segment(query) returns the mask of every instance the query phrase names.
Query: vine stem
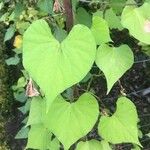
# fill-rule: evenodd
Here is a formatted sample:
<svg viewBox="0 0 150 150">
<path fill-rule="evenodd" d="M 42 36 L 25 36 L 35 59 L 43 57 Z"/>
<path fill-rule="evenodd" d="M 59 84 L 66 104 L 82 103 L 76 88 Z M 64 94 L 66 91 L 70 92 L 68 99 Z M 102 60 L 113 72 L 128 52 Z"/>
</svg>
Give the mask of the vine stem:
<svg viewBox="0 0 150 150">
<path fill-rule="evenodd" d="M 73 26 L 73 18 L 72 5 L 71 0 L 63 0 L 63 4 L 66 16 L 66 27 L 68 33 L 72 28 Z"/>
</svg>

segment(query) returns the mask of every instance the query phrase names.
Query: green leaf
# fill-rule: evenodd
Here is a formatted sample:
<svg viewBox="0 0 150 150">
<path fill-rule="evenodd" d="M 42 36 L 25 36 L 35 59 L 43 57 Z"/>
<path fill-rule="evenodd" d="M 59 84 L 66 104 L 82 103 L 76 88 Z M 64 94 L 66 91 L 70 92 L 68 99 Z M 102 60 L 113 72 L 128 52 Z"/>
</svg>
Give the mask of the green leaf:
<svg viewBox="0 0 150 150">
<path fill-rule="evenodd" d="M 21 123 L 26 124 L 28 120 L 28 116 L 24 118 L 24 121 L 23 119 Z"/>
<path fill-rule="evenodd" d="M 30 125 L 43 123 L 43 117 L 46 115 L 45 110 L 46 109 L 45 104 L 45 99 L 43 99 L 40 97 L 34 97 L 32 100 L 30 110 L 28 121 L 26 126 Z"/>
<path fill-rule="evenodd" d="M 123 11 L 121 18 L 122 25 L 129 30 L 130 34 L 140 41 L 147 44 L 150 44 L 150 32 L 145 29 L 145 28 L 149 28 L 150 31 L 150 29 L 150 22 L 148 25 L 148 23 L 150 20 L 150 12 L 149 14 L 150 3 L 145 3 L 140 7 L 136 8 L 132 6 L 126 6 Z M 146 27 L 147 26 L 149 27 Z"/>
<path fill-rule="evenodd" d="M 13 56 L 15 57 L 11 57 L 5 60 L 7 65 L 17 65 L 19 63 L 20 59 L 18 56 L 18 55 Z"/>
<path fill-rule="evenodd" d="M 54 147 L 54 144 L 52 144 L 51 143 L 51 138 L 52 134 L 41 124 L 36 124 L 38 125 L 32 125 L 28 135 L 28 139 L 27 148 L 29 148 L 43 150 L 51 149 L 51 145 Z M 59 150 L 59 145 L 58 145 L 57 144 L 57 149 L 55 146 L 55 147 L 56 149 L 54 149 L 51 150 Z M 56 140 L 55 142 L 54 140 L 55 144 L 55 145 L 56 145 Z M 59 144 L 59 143 L 58 141 L 57 143 Z"/>
<path fill-rule="evenodd" d="M 27 101 L 24 106 L 17 108 L 24 114 L 26 114 L 30 109 L 31 100 L 27 100 Z"/>
<path fill-rule="evenodd" d="M 76 21 L 75 19 L 76 24 L 82 24 L 88 26 L 90 29 L 92 22 L 92 17 L 84 8 L 80 7 L 77 9 L 76 15 L 76 19 L 75 17 Z"/>
<path fill-rule="evenodd" d="M 53 0 L 39 0 L 38 3 L 39 4 L 37 4 L 41 11 L 45 12 L 46 13 L 53 14 Z"/>
<path fill-rule="evenodd" d="M 79 142 L 77 145 L 77 146 L 76 150 L 111 150 L 110 146 L 109 146 L 108 142 L 104 141 L 98 142 L 100 141 L 95 140 L 92 140 L 84 142 Z"/>
<path fill-rule="evenodd" d="M 112 87 L 117 80 L 129 69 L 130 69 L 133 64 L 134 60 L 133 52 L 131 50 L 127 45 L 122 45 L 119 47 L 109 47 L 108 45 L 104 44 L 102 44 L 98 49 L 96 59 L 96 63 L 98 67 L 102 70 L 106 78 L 107 82 L 107 94 L 109 93 Z"/>
<path fill-rule="evenodd" d="M 17 82 L 17 89 L 21 88 L 26 86 L 27 82 L 27 81 L 24 76 L 23 76 L 19 78 Z"/>
<path fill-rule="evenodd" d="M 93 16 L 92 25 L 91 30 L 95 38 L 96 44 L 98 45 L 109 42 L 110 41 L 112 41 L 109 34 L 109 30 L 107 22 L 102 18 L 98 16 Z"/>
<path fill-rule="evenodd" d="M 62 42 L 67 36 L 67 32 L 66 31 L 62 29 L 57 27 L 54 32 L 54 37 L 60 42 Z"/>
<path fill-rule="evenodd" d="M 105 12 L 105 16 L 104 17 L 108 24 L 111 29 L 116 28 L 118 28 L 120 30 L 124 29 L 123 28 L 121 24 L 121 21 L 118 15 L 117 17 L 116 15 L 112 9 L 110 8 L 111 9 L 107 9 Z"/>
<path fill-rule="evenodd" d="M 84 136 L 92 129 L 98 118 L 99 111 L 98 109 L 98 105 L 95 98 L 90 94 L 89 93 L 85 93 L 75 102 L 70 104 L 70 103 L 65 101 L 62 97 L 59 96 L 52 104 L 48 113 L 46 116 L 45 121 L 45 125 L 51 132 L 55 134 L 59 141 L 63 144 L 65 149 L 67 149 L 74 143 L 79 139 Z"/>
<path fill-rule="evenodd" d="M 116 0 L 110 0 L 110 5 L 115 12 L 117 14 L 121 14 L 122 11 L 124 6 L 125 6 L 126 2 L 126 0 L 118 0 L 120 1 Z"/>
<path fill-rule="evenodd" d="M 9 40 L 12 38 L 15 32 L 15 27 L 14 26 L 10 26 L 7 30 L 4 38 L 4 42 L 8 41 Z"/>
<path fill-rule="evenodd" d="M 71 1 L 72 3 L 72 8 L 75 13 L 76 11 L 76 9 L 78 2 L 79 4 L 79 0 L 73 0 Z"/>
<path fill-rule="evenodd" d="M 15 137 L 15 139 L 26 139 L 28 136 L 29 128 L 27 127 L 22 127 Z"/>
<path fill-rule="evenodd" d="M 137 144 L 141 146 L 141 145 L 138 139 L 138 127 L 137 129 L 138 118 L 136 108 L 134 104 L 127 98 L 126 97 L 122 97 L 118 99 L 117 103 L 117 107 L 116 111 L 111 117 L 103 116 L 100 118 L 100 122 L 98 126 L 98 129 L 99 133 L 103 139 L 114 144 L 123 143 L 133 143 Z"/>
<path fill-rule="evenodd" d="M 54 38 L 48 25 L 44 20 L 37 20 L 28 28 L 24 35 L 23 44 L 23 62 L 24 66 L 30 75 L 33 79 L 40 87 L 45 94 L 47 101 L 47 110 L 50 105 L 55 98 L 62 92 L 66 89 L 79 82 L 84 78 L 91 68 L 94 62 L 95 58 L 96 50 L 96 46 L 94 38 L 90 30 L 86 26 L 82 25 L 77 25 L 73 27 L 73 28 L 65 40 L 61 44 Z"/>
<path fill-rule="evenodd" d="M 14 91 L 14 96 L 16 100 L 22 103 L 24 103 L 27 99 L 27 97 L 24 89 L 22 87 L 21 89 L 16 91 L 15 93 Z"/>
</svg>

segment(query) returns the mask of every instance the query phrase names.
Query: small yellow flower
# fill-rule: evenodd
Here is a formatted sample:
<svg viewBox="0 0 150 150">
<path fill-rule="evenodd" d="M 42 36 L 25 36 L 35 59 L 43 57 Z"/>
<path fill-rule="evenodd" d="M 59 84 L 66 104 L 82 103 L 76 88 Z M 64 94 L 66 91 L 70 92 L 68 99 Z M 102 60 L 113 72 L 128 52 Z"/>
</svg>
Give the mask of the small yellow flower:
<svg viewBox="0 0 150 150">
<path fill-rule="evenodd" d="M 15 47 L 19 49 L 20 47 L 21 49 L 22 43 L 22 36 L 21 35 L 17 35 L 15 38 L 13 45 Z"/>
</svg>

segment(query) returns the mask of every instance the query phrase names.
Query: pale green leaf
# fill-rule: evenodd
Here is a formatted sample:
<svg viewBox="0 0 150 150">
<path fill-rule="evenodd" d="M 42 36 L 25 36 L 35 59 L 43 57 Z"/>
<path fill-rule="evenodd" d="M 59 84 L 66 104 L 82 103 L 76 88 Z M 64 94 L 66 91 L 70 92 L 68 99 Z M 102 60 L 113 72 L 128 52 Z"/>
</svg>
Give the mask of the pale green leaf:
<svg viewBox="0 0 150 150">
<path fill-rule="evenodd" d="M 27 127 L 22 127 L 19 131 L 15 137 L 15 139 L 24 139 L 28 137 L 29 128 Z"/>
<path fill-rule="evenodd" d="M 33 79 L 40 87 L 45 94 L 47 101 L 47 110 L 53 100 L 62 92 L 73 85 L 81 81 L 86 75 L 90 70 L 94 62 L 95 58 L 96 50 L 96 46 L 94 38 L 89 28 L 83 25 L 77 25 L 73 27 L 73 28 L 65 40 L 60 43 L 54 38 L 48 25 L 44 20 L 37 20 L 28 28 L 24 35 L 23 42 L 23 62 L 24 66 L 30 75 Z"/>
<path fill-rule="evenodd" d="M 31 100 L 27 100 L 27 101 L 24 106 L 17 108 L 24 114 L 25 114 L 29 111 L 31 102 Z"/>
<path fill-rule="evenodd" d="M 109 42 L 110 41 L 112 41 L 109 34 L 109 28 L 107 22 L 102 18 L 98 16 L 93 16 L 92 25 L 91 30 L 95 38 L 96 44 L 98 45 Z"/>
<path fill-rule="evenodd" d="M 98 126 L 98 129 L 99 133 L 103 139 L 114 144 L 123 143 L 133 143 L 137 144 L 141 146 L 141 145 L 138 139 L 138 127 L 137 129 L 138 118 L 136 108 L 134 104 L 127 98 L 126 97 L 122 97 L 118 99 L 117 103 L 117 107 L 116 111 L 111 117 L 103 116 L 100 118 L 100 122 Z"/>
<path fill-rule="evenodd" d="M 92 129 L 98 118 L 99 111 L 98 109 L 98 105 L 96 100 L 91 94 L 87 93 L 85 93 L 75 102 L 70 104 L 70 103 L 65 101 L 62 97 L 58 97 L 52 104 L 48 113 L 46 116 L 45 121 L 45 125 L 51 132 L 55 134 L 59 141 L 63 144 L 65 149 L 67 149 L 74 143 L 79 139 L 84 136 Z"/>
<path fill-rule="evenodd" d="M 126 6 L 123 11 L 121 18 L 122 25 L 129 30 L 130 34 L 140 41 L 147 44 L 150 44 L 150 25 L 146 22 L 149 22 L 150 20 L 150 8 L 149 10 L 150 6 L 150 3 L 144 3 L 142 6 L 137 8 L 132 6 Z M 147 29 L 148 27 L 149 29 L 149 30 Z"/>
<path fill-rule="evenodd" d="M 102 142 L 95 140 L 92 140 L 84 142 L 79 142 L 77 145 L 77 146 L 76 150 L 111 150 L 111 148 L 108 143 L 109 142 L 104 141 L 100 141 Z"/>
<path fill-rule="evenodd" d="M 106 78 L 107 82 L 107 94 L 109 93 L 112 87 L 115 83 L 128 69 L 130 69 L 133 64 L 134 60 L 133 52 L 131 50 L 127 45 L 122 45 L 119 47 L 109 47 L 108 45 L 104 44 L 102 44 L 98 49 L 96 59 L 96 63 L 98 67 L 102 70 Z"/>
<path fill-rule="evenodd" d="M 4 38 L 4 42 L 8 41 L 9 40 L 12 38 L 15 32 L 15 27 L 14 26 L 10 26 L 7 30 Z"/>
<path fill-rule="evenodd" d="M 32 100 L 30 110 L 29 116 L 27 124 L 27 126 L 30 125 L 43 123 L 43 117 L 46 115 L 45 110 L 46 109 L 45 102 L 46 102 L 44 98 L 43 100 L 41 97 L 34 97 Z"/>
<path fill-rule="evenodd" d="M 108 24 L 111 29 L 116 28 L 118 28 L 120 30 L 124 29 L 123 28 L 121 24 L 121 20 L 118 15 L 117 17 L 116 15 L 112 9 L 110 8 L 111 9 L 107 9 L 105 12 L 105 13 L 104 17 Z"/>
<path fill-rule="evenodd" d="M 28 139 L 27 148 L 29 148 L 43 150 L 49 149 L 49 144 L 51 140 L 51 134 L 42 124 L 38 124 L 36 125 L 32 125 L 29 132 L 28 137 Z"/>
<path fill-rule="evenodd" d="M 13 56 L 15 57 L 11 57 L 5 60 L 7 65 L 17 65 L 19 63 L 20 59 L 18 56 L 18 55 Z"/>
<path fill-rule="evenodd" d="M 18 89 L 26 86 L 27 82 L 27 81 L 24 76 L 23 76 L 19 78 L 17 82 L 17 87 Z"/>
<path fill-rule="evenodd" d="M 60 150 L 60 143 L 57 138 L 54 138 L 54 139 L 50 141 L 48 146 L 49 150 Z"/>
</svg>

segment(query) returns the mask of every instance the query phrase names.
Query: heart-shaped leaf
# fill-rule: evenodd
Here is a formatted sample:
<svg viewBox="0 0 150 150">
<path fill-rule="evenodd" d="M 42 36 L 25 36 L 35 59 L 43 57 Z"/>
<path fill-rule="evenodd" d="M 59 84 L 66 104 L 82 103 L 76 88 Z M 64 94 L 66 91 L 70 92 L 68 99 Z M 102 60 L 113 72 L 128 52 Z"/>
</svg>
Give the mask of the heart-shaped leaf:
<svg viewBox="0 0 150 150">
<path fill-rule="evenodd" d="M 114 144 L 123 143 L 134 143 L 140 145 L 138 138 L 138 127 L 137 129 L 138 118 L 136 108 L 134 104 L 127 98 L 126 97 L 122 97 L 118 99 L 117 103 L 117 107 L 116 111 L 111 117 L 103 116 L 100 118 L 100 122 L 98 126 L 98 129 L 99 133 L 103 139 Z"/>
<path fill-rule="evenodd" d="M 91 30 L 95 38 L 96 44 L 98 45 L 109 42 L 110 41 L 112 41 L 109 34 L 109 28 L 107 22 L 102 18 L 98 16 L 93 16 L 92 23 L 92 25 Z"/>
<path fill-rule="evenodd" d="M 105 13 L 105 16 L 104 17 L 106 21 L 107 21 L 109 26 L 111 29 L 116 28 L 118 28 L 120 30 L 124 29 L 123 28 L 121 24 L 121 20 L 120 20 L 119 16 L 117 16 L 114 12 L 112 8 L 108 9 L 107 9 Z"/>
<path fill-rule="evenodd" d="M 82 141 L 78 143 L 76 150 L 111 150 L 110 146 L 109 146 L 108 142 L 104 141 L 104 140 L 100 142 L 96 140 L 89 140 L 91 141 L 82 142 Z"/>
<path fill-rule="evenodd" d="M 65 149 L 67 149 L 74 143 L 79 139 L 84 136 L 92 129 L 98 118 L 99 111 L 98 108 L 98 104 L 96 100 L 91 94 L 87 93 L 81 95 L 77 102 L 71 103 L 65 101 L 62 97 L 58 97 L 52 104 L 46 116 L 45 121 L 45 126 L 53 133 L 54 133 L 59 140 L 64 146 Z"/>
<path fill-rule="evenodd" d="M 137 8 L 132 6 L 126 6 L 123 11 L 121 18 L 122 22 L 121 20 L 123 26 L 129 30 L 130 34 L 142 42 L 148 44 L 150 44 L 150 15 L 149 11 L 150 7 L 150 3 L 146 3 L 146 1 L 142 6 Z"/>
<path fill-rule="evenodd" d="M 119 47 L 109 47 L 108 45 L 104 44 L 102 44 L 98 49 L 96 59 L 96 63 L 98 67 L 102 70 L 105 75 L 107 82 L 107 94 L 108 94 L 115 82 L 133 65 L 134 59 L 133 53 L 130 48 L 126 45 L 122 45 Z"/>
<path fill-rule="evenodd" d="M 48 107 L 54 99 L 62 92 L 69 87 L 77 83 L 84 78 L 91 68 L 95 58 L 96 46 L 94 38 L 89 28 L 83 25 L 77 25 L 73 27 L 73 28 L 65 40 L 61 44 L 54 38 L 48 25 L 44 20 L 37 20 L 28 28 L 24 35 L 23 42 L 23 63 L 25 68 L 33 79 L 40 87 L 46 95 L 47 103 Z"/>
<path fill-rule="evenodd" d="M 50 149 L 55 150 L 59 150 L 60 149 L 60 145 L 58 140 L 56 138 L 52 140 L 51 139 L 52 135 L 42 124 L 38 124 L 36 125 L 32 125 L 28 135 L 28 139 L 27 148 L 37 149 L 41 150 L 45 150 L 49 149 L 50 150 Z M 54 148 L 55 146 L 55 149 Z"/>
<path fill-rule="evenodd" d="M 42 97 L 34 97 L 32 100 L 30 108 L 30 111 L 28 121 L 26 126 L 37 124 L 39 124 L 43 123 L 43 119 L 46 114 L 46 106 L 44 105 L 46 105 L 45 101 L 47 100 L 40 98 Z"/>
</svg>

